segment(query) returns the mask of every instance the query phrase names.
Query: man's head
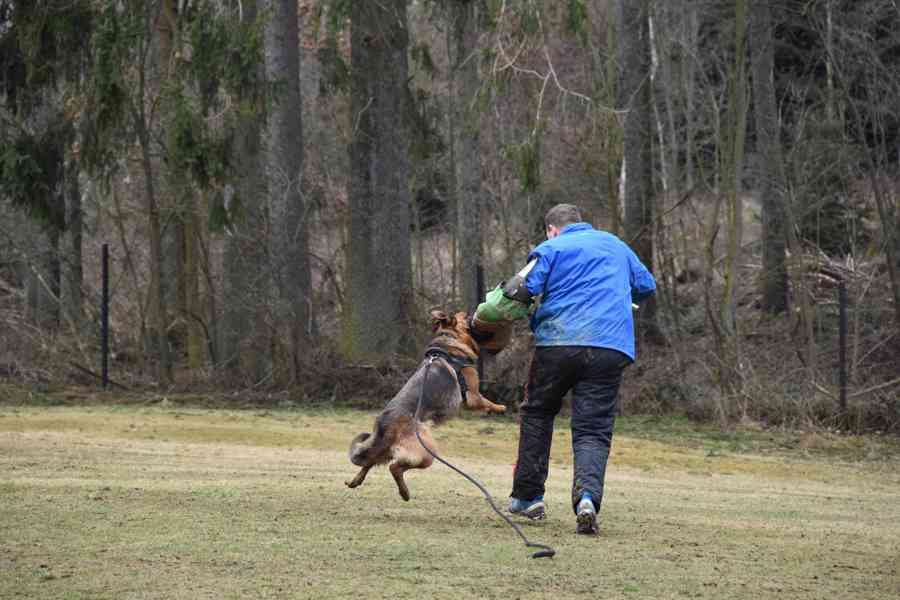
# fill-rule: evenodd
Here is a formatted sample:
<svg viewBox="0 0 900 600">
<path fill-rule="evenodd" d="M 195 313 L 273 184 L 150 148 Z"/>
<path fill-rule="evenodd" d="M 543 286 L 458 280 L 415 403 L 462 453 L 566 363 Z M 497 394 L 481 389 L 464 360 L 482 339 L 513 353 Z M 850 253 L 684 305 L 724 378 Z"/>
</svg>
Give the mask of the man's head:
<svg viewBox="0 0 900 600">
<path fill-rule="evenodd" d="M 559 235 L 560 231 L 569 224 L 578 223 L 582 221 L 580 210 L 575 205 L 569 204 L 558 204 L 549 210 L 545 216 L 545 221 L 546 231 L 548 239 L 552 239 Z"/>
</svg>

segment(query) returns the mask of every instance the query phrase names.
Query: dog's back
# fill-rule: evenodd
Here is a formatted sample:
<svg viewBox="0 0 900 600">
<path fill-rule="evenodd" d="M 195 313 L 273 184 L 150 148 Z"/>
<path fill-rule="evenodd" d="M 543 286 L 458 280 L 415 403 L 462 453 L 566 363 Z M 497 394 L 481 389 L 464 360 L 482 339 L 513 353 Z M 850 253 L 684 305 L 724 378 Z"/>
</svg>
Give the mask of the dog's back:
<svg viewBox="0 0 900 600">
<path fill-rule="evenodd" d="M 361 433 L 351 442 L 350 459 L 353 464 L 363 467 L 388 462 L 392 457 L 392 447 L 403 437 L 415 433 L 415 418 L 420 400 L 419 420 L 439 425 L 457 413 L 462 401 L 459 385 L 455 372 L 443 359 L 425 360 L 403 387 L 389 402 L 376 420 L 372 433 Z"/>
<path fill-rule="evenodd" d="M 415 417 L 420 402 L 419 420 L 424 421 L 431 421 L 436 425 L 441 423 L 458 412 L 462 401 L 457 377 L 455 371 L 444 359 L 426 359 L 403 387 L 387 405 L 381 416 L 388 418 Z"/>
</svg>

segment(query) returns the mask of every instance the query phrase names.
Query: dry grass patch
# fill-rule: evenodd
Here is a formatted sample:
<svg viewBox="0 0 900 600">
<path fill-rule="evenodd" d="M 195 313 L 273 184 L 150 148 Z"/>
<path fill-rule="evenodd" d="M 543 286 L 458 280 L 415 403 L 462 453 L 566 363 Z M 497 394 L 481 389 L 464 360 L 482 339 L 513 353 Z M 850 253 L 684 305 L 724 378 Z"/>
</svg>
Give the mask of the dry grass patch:
<svg viewBox="0 0 900 600">
<path fill-rule="evenodd" d="M 342 483 L 356 471 L 345 456 L 351 436 L 370 427 L 373 415 L 346 411 L 231 411 L 127 407 L 61 408 L 0 407 L 0 598 L 422 598 L 572 598 L 599 595 L 611 598 L 885 598 L 900 595 L 900 477 L 893 454 L 880 449 L 878 460 L 857 461 L 797 451 L 740 453 L 726 448 L 715 436 L 635 435 L 626 419 L 614 447 L 600 539 L 577 538 L 567 504 L 571 465 L 568 432 L 558 427 L 547 497 L 551 514 L 545 522 L 526 526 L 529 537 L 556 547 L 556 559 L 533 560 L 514 533 L 491 511 L 475 488 L 441 465 L 409 477 L 412 502 L 402 503 L 386 470 L 373 471 L 365 485 L 351 492 Z M 482 480 L 502 503 L 509 491 L 517 428 L 511 419 L 465 418 L 437 431 L 443 455 Z"/>
</svg>

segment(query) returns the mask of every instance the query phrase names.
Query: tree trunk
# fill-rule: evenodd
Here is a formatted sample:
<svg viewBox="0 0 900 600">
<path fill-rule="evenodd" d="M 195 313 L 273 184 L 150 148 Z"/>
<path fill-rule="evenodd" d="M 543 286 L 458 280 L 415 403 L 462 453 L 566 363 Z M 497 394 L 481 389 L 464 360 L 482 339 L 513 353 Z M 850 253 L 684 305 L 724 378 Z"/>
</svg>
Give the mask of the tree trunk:
<svg viewBox="0 0 900 600">
<path fill-rule="evenodd" d="M 900 333 L 900 281 L 897 280 L 896 274 L 900 273 L 900 197 L 895 190 L 891 195 L 893 202 L 895 218 L 893 232 L 894 250 L 893 261 L 894 265 L 893 270 L 895 277 L 893 282 L 894 304 L 896 327 Z"/>
<path fill-rule="evenodd" d="M 83 317 L 83 301 L 82 288 L 83 280 L 82 257 L 82 218 L 81 197 L 77 164 L 74 160 L 69 160 L 66 165 L 65 174 L 65 219 L 66 227 L 60 247 L 62 276 L 61 297 L 62 309 L 66 316 L 66 320 L 75 328 L 75 335 L 82 333 Z"/>
<path fill-rule="evenodd" d="M 261 133 L 264 121 L 256 107 L 240 112 L 235 128 L 232 155 L 235 161 L 236 189 L 225 201 L 232 227 L 227 237 L 224 256 L 223 307 L 223 319 L 221 325 L 221 361 L 231 375 L 244 377 L 254 384 L 261 382 L 267 375 L 270 352 L 270 326 L 266 319 L 270 298 L 269 293 L 270 285 L 266 263 L 267 246 L 265 208 L 265 189 L 262 172 Z M 243 20 L 250 23 L 256 19 L 257 11 L 256 0 L 243 3 Z"/>
<path fill-rule="evenodd" d="M 302 186 L 303 156 L 303 132 L 301 115 L 300 66 L 297 0 L 266 0 L 265 4 L 269 15 L 266 25 L 266 72 L 269 82 L 279 81 L 283 87 L 268 115 L 268 138 L 266 168 L 270 205 L 270 257 L 277 304 L 275 330 L 287 333 L 290 358 L 290 379 L 296 382 L 311 330 L 311 280 L 306 215 Z"/>
<path fill-rule="evenodd" d="M 676 96 L 678 87 L 675 83 L 673 73 L 675 68 L 671 48 L 672 24 L 679 21 L 674 15 L 680 8 L 655 5 L 649 19 L 650 48 L 651 52 L 651 94 L 658 147 L 657 155 L 660 163 L 660 181 L 662 189 L 656 204 L 657 213 L 667 214 L 671 206 L 681 198 L 681 177 L 679 160 L 681 149 L 675 123 Z M 656 298 L 658 310 L 671 315 L 677 329 L 679 307 L 676 303 L 675 256 L 670 248 L 673 237 L 658 218 L 653 220 L 653 237 L 657 262 L 655 270 L 657 282 Z"/>
<path fill-rule="evenodd" d="M 729 73 L 727 121 L 721 137 L 723 146 L 721 170 L 723 188 L 721 194 L 726 206 L 726 255 L 723 291 L 718 304 L 720 372 L 719 377 L 722 390 L 727 393 L 735 391 L 740 387 L 740 355 L 736 299 L 743 228 L 743 207 L 741 192 L 747 108 L 746 80 L 744 63 L 746 7 L 744 0 L 735 0 L 735 50 L 734 61 Z M 711 262 L 707 268 L 714 268 Z"/>
<path fill-rule="evenodd" d="M 628 111 L 624 123 L 624 158 L 623 162 L 625 218 L 624 226 L 625 238 L 648 269 L 653 270 L 653 230 L 654 206 L 652 155 L 652 114 L 650 72 L 651 65 L 648 5 L 646 1 L 619 0 L 617 8 L 618 36 L 617 53 L 620 72 L 618 92 L 619 106 Z M 652 296 L 643 306 L 639 319 L 639 329 L 655 342 L 662 342 L 662 335 L 656 321 L 657 305 Z"/>
<path fill-rule="evenodd" d="M 774 61 L 773 32 L 774 25 L 769 2 L 759 2 L 752 5 L 750 43 L 751 50 L 754 110 L 758 153 L 760 157 L 760 188 L 762 196 L 762 240 L 763 244 L 762 309 L 773 314 L 784 312 L 788 309 L 788 282 L 786 264 L 786 224 L 783 168 L 777 109 L 773 75 Z"/>
<path fill-rule="evenodd" d="M 245 114 L 236 129 L 234 150 L 238 182 L 229 216 L 234 226 L 227 237 L 224 256 L 223 307 L 224 314 L 221 326 L 221 360 L 231 375 L 245 378 L 254 384 L 263 380 L 268 369 L 270 352 L 269 335 L 270 327 L 266 319 L 270 301 L 269 291 L 270 285 L 266 263 L 266 230 L 260 149 L 262 124 L 259 118 Z"/>
<path fill-rule="evenodd" d="M 487 9 L 482 0 L 470 1 L 456 1 L 451 4 L 452 36 L 451 71 L 455 92 L 451 100 L 454 105 L 451 117 L 454 121 L 456 182 L 457 240 L 459 263 L 459 287 L 462 306 L 474 308 L 481 299 L 477 297 L 477 269 L 483 262 L 481 223 L 481 211 L 483 204 L 482 177 L 480 142 L 480 113 L 476 97 L 480 88 L 480 55 L 477 48 L 478 36 Z"/>
<path fill-rule="evenodd" d="M 169 324 L 167 336 L 180 351 L 188 345 L 188 332 L 190 325 L 188 294 L 192 286 L 187 280 L 189 268 L 187 229 L 186 222 L 191 218 L 186 216 L 192 208 L 188 206 L 191 192 L 183 174 L 176 172 L 171 155 L 168 160 L 160 161 L 158 169 L 163 175 L 160 179 L 161 184 L 157 194 L 160 215 L 161 241 L 161 262 L 162 276 L 160 281 L 166 306 L 173 310 L 174 323 Z M 160 6 L 161 13 L 157 23 L 157 33 L 158 39 L 157 58 L 159 77 L 157 93 L 161 94 L 163 136 L 169 153 L 173 152 L 176 143 L 174 119 L 177 108 L 173 99 L 177 97 L 168 87 L 181 85 L 176 78 L 175 70 L 179 62 L 176 57 L 182 53 L 178 23 L 178 9 L 176 0 L 162 0 Z"/>
<path fill-rule="evenodd" d="M 618 184 L 621 166 L 621 130 L 617 114 L 607 108 L 616 106 L 617 65 L 616 60 L 616 20 L 604 2 L 595 0 L 590 4 L 589 21 L 595 23 L 594 30 L 599 31 L 601 25 L 606 29 L 602 35 L 591 35 L 586 38 L 590 60 L 590 73 L 591 95 L 594 102 L 594 109 L 591 117 L 592 137 L 596 136 L 597 151 L 603 166 L 597 174 L 595 207 L 608 215 L 608 220 L 603 224 L 604 230 L 621 237 L 621 214 Z"/>
<path fill-rule="evenodd" d="M 202 273 L 206 293 L 205 306 L 201 305 L 204 299 L 198 296 L 198 300 L 194 307 L 198 314 L 205 316 L 205 326 L 204 332 L 209 360 L 212 365 L 219 365 L 219 346 L 221 339 L 219 332 L 220 315 L 218 308 L 217 298 L 219 291 L 216 284 L 217 280 L 214 273 L 213 260 L 210 249 L 211 243 L 209 236 L 198 235 L 197 239 L 199 246 L 197 250 L 199 268 Z M 204 194 L 201 206 L 202 214 L 209 214 L 210 206 L 209 195 Z"/>
<path fill-rule="evenodd" d="M 148 220 L 148 235 L 150 243 L 150 308 L 149 312 L 153 323 L 152 329 L 154 333 L 155 347 L 157 354 L 157 379 L 162 385 L 172 382 L 171 363 L 167 338 L 168 322 L 167 307 L 161 283 L 162 273 L 162 253 L 160 215 L 156 194 L 154 170 L 152 166 L 150 134 L 142 115 L 135 115 L 134 120 L 140 142 Z"/>
<path fill-rule="evenodd" d="M 155 339 L 154 334 L 147 329 L 153 327 L 150 315 L 153 311 L 149 301 L 142 296 L 143 278 L 138 273 L 131 245 L 128 240 L 128 235 L 125 228 L 125 223 L 128 218 L 123 210 L 121 196 L 117 190 L 117 184 L 109 185 L 110 199 L 112 203 L 112 209 L 111 219 L 114 224 L 122 254 L 122 262 L 131 279 L 131 297 L 139 299 L 136 303 L 139 316 L 139 322 L 137 326 L 132 325 L 138 332 L 139 347 L 142 351 L 138 352 L 138 357 L 140 372 L 145 374 L 148 357 L 154 353 L 152 340 Z M 125 179 L 132 179 L 131 170 L 126 166 L 125 173 Z M 96 191 L 96 186 L 91 187 Z M 149 300 L 150 293 L 146 296 Z"/>
<path fill-rule="evenodd" d="M 606 173 L 607 207 L 610 214 L 609 231 L 619 237 L 622 233 L 622 212 L 619 191 L 619 178 L 620 170 L 624 164 L 622 156 L 622 133 L 617 121 L 617 115 L 609 111 L 603 110 L 601 117 L 605 131 L 603 146 L 605 155 L 607 156 Z M 607 49 L 607 58 L 603 66 L 604 78 L 602 95 L 600 105 L 605 106 L 615 106 L 617 91 L 617 69 L 616 52 L 617 40 L 616 36 L 617 26 L 616 20 L 608 13 L 606 17 Z"/>
<path fill-rule="evenodd" d="M 49 332 L 56 329 L 59 323 L 60 262 L 58 252 L 60 233 L 52 224 L 33 224 L 34 234 L 29 237 L 28 275 L 26 281 L 27 315 L 30 321 L 39 328 Z"/>
<path fill-rule="evenodd" d="M 837 113 L 834 74 L 833 54 L 834 50 L 833 46 L 834 36 L 834 0 L 826 0 L 825 5 L 826 18 L 825 51 L 824 59 L 826 70 L 826 117 L 830 124 L 835 120 Z M 770 13 L 771 9 L 766 7 L 765 12 Z"/>
<path fill-rule="evenodd" d="M 685 188 L 691 191 L 695 186 L 694 166 L 695 146 L 695 109 L 694 104 L 695 82 L 695 60 L 691 57 L 696 54 L 698 48 L 699 22 L 697 8 L 691 0 L 684 0 L 684 43 L 688 57 L 683 61 L 684 67 L 685 124 Z"/>
<path fill-rule="evenodd" d="M 197 211 L 191 210 L 184 221 L 184 314 L 187 337 L 187 349 L 188 365 L 192 372 L 202 369 L 204 356 L 200 293 L 199 282 L 199 249 L 202 244 L 200 240 L 201 233 Z"/>
<path fill-rule="evenodd" d="M 877 162 L 873 160 L 872 170 L 870 179 L 876 202 L 877 210 L 880 218 L 882 231 L 885 242 L 885 257 L 889 280 L 893 298 L 895 321 L 896 328 L 900 331 L 900 256 L 897 252 L 900 245 L 896 240 L 898 233 L 895 227 L 896 221 L 892 222 L 891 214 L 892 210 L 900 212 L 896 202 L 884 190 L 880 181 L 880 175 L 876 166 Z"/>
<path fill-rule="evenodd" d="M 346 352 L 352 357 L 375 357 L 399 351 L 412 352 L 412 283 L 407 143 L 407 54 L 408 38 L 405 0 L 387 0 L 383 2 L 351 2 L 351 140 L 350 238 L 347 270 L 349 275 L 344 338 Z"/>
<path fill-rule="evenodd" d="M 732 335 L 736 333 L 736 292 L 743 226 L 743 205 L 741 197 L 745 134 L 746 134 L 747 101 L 744 52 L 746 9 L 745 0 L 735 0 L 735 56 L 729 84 L 729 94 L 728 121 L 725 134 L 725 163 L 722 174 L 727 205 L 727 254 L 724 291 L 721 306 L 721 321 L 724 329 Z"/>
</svg>

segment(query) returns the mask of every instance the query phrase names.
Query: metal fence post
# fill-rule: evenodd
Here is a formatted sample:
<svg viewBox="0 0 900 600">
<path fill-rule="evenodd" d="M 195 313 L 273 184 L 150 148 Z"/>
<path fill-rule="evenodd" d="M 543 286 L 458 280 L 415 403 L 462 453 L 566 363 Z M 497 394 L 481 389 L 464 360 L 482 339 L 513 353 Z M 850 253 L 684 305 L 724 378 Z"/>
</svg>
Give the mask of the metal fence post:
<svg viewBox="0 0 900 600">
<path fill-rule="evenodd" d="M 845 281 L 841 279 L 838 286 L 839 316 L 839 371 L 840 409 L 842 414 L 842 418 L 846 418 L 848 409 L 847 404 L 847 381 L 848 379 L 847 366 L 847 291 Z"/>
<path fill-rule="evenodd" d="M 478 305 L 482 302 L 485 294 L 484 272 L 483 267 L 479 262 L 476 266 L 476 297 L 474 306 L 477 310 Z M 484 373 L 484 362 L 482 356 L 479 355 L 477 366 L 480 381 L 483 381 Z"/>
<path fill-rule="evenodd" d="M 102 254 L 101 258 L 102 266 L 102 286 L 101 309 L 101 380 L 103 390 L 107 389 L 109 385 L 109 374 L 108 372 L 109 354 L 109 253 L 108 244 L 104 243 L 102 246 Z"/>
</svg>

